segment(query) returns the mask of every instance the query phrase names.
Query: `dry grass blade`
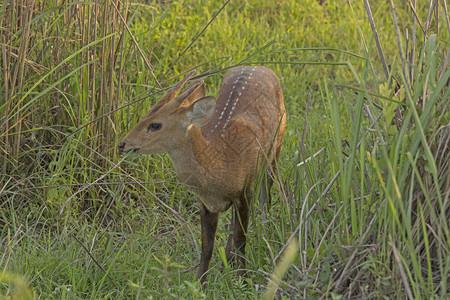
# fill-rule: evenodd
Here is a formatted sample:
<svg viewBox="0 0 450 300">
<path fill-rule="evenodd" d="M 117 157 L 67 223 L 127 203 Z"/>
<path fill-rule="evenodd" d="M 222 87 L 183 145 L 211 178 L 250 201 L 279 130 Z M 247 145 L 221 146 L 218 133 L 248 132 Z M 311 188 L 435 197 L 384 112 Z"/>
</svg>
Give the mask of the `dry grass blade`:
<svg viewBox="0 0 450 300">
<path fill-rule="evenodd" d="M 121 20 L 132 40 L 135 45 L 135 46 L 145 63 L 156 83 L 160 89 L 163 89 L 161 85 L 154 74 L 152 68 L 145 55 L 139 46 L 134 36 L 128 26 L 125 19 L 123 17 L 113 0 L 110 0 L 110 2 L 114 7 Z"/>
<path fill-rule="evenodd" d="M 446 0 L 442 0 L 441 3 L 442 3 L 444 7 L 445 21 L 446 19 L 447 29 L 450 37 L 450 23 L 448 14 L 448 10 Z"/>
<path fill-rule="evenodd" d="M 389 77 L 389 69 L 387 65 L 380 41 L 378 35 L 378 34 L 374 20 L 370 6 L 369 1 L 370 0 L 364 0 L 364 2 L 369 20 L 369 21 L 371 25 L 374 36 L 381 61 L 386 78 L 387 80 Z"/>
<path fill-rule="evenodd" d="M 423 33 L 425 33 L 425 29 L 422 24 L 418 15 L 415 8 L 416 7 L 415 3 L 414 6 L 411 2 L 411 0 L 407 0 L 411 10 L 413 12 L 415 19 L 419 24 L 419 25 L 421 28 Z"/>
<path fill-rule="evenodd" d="M 24 60 L 25 64 L 26 64 L 32 68 L 33 70 L 39 74 L 40 74 L 41 71 L 46 71 L 50 70 L 46 67 L 36 62 L 25 58 Z M 17 60 L 19 59 L 19 55 L 11 51 L 10 50 L 10 55 Z"/>
<path fill-rule="evenodd" d="M 408 63 L 409 77 L 411 84 L 412 85 L 413 85 L 414 79 L 414 69 L 413 67 L 415 62 L 416 40 L 416 25 L 418 21 L 420 26 L 420 20 L 419 20 L 415 12 L 416 2 L 416 0 L 415 1 L 413 7 L 412 5 L 410 1 L 411 0 L 408 0 L 408 2 L 415 16 L 413 19 L 412 38 L 412 43 L 410 47 L 410 51 Z M 408 48 L 406 48 L 407 53 L 408 52 Z"/>
<path fill-rule="evenodd" d="M 342 271 L 341 275 L 335 284 L 334 291 L 337 293 L 343 281 L 347 276 L 347 272 L 350 268 L 350 267 L 354 260 L 358 252 L 360 247 L 363 245 L 365 241 L 367 236 L 371 230 L 372 226 L 375 221 L 378 214 L 379 213 L 375 213 L 367 226 L 367 228 L 363 235 L 362 235 L 358 244 L 353 251 L 344 268 Z"/>
<path fill-rule="evenodd" d="M 2 240 L 0 240 L 0 245 L 5 245 L 7 246 L 3 248 L 5 249 L 11 249 L 15 248 L 26 235 L 26 234 L 22 229 L 22 223 L 16 230 L 13 236 L 8 235 Z M 0 273 L 5 273 L 8 269 L 9 262 L 11 254 L 11 252 L 9 251 L 4 251 L 3 255 L 1 257 L 0 262 L 0 266 L 3 266 L 3 270 Z"/>
<path fill-rule="evenodd" d="M 319 257 L 320 251 L 322 245 L 326 239 L 329 232 L 334 228 L 336 219 L 340 216 L 341 210 L 342 210 L 344 206 L 340 206 L 340 207 L 336 209 L 334 215 L 332 219 L 328 225 L 324 233 L 322 238 L 319 243 L 310 262 L 310 265 L 306 271 L 306 273 L 307 273 L 311 272 L 314 267 L 314 263 L 317 257 Z"/>
<path fill-rule="evenodd" d="M 30 38 L 31 21 L 33 14 L 34 2 L 32 2 L 26 6 L 21 19 L 23 22 L 23 37 L 20 42 L 19 51 L 17 62 L 13 75 L 12 81 L 16 88 L 20 90 L 22 87 L 24 80 L 24 76 L 26 56 L 27 55 Z M 12 147 L 12 156 L 17 156 L 20 151 L 22 122 L 23 120 L 19 114 L 16 118 L 17 126 L 15 130 L 15 134 L 12 138 L 11 149 Z M 15 90 L 11 88 L 11 92 L 8 99 L 13 99 Z"/>
<path fill-rule="evenodd" d="M 211 19 L 206 25 L 200 32 L 191 42 L 181 53 L 168 68 L 162 76 L 163 79 L 165 76 L 181 58 L 192 46 L 204 32 L 210 25 L 214 20 L 222 11 L 228 4 L 230 1 L 231 0 L 227 0 L 218 11 Z"/>
<path fill-rule="evenodd" d="M 426 23 L 425 25 L 424 40 L 425 41 L 427 40 L 429 31 L 431 27 L 432 22 L 433 14 L 434 11 L 436 6 L 437 0 L 430 0 L 429 6 Z"/>
<path fill-rule="evenodd" d="M 397 17 L 396 17 L 394 5 L 393 0 L 390 0 L 390 3 L 392 15 L 394 23 L 394 27 L 395 29 L 400 56 L 402 63 L 403 74 L 405 78 L 409 78 L 408 77 L 406 69 L 406 64 L 405 57 L 403 53 L 403 49 L 400 36 L 399 27 L 397 21 Z"/>
<path fill-rule="evenodd" d="M 96 238 L 101 228 L 103 228 L 103 226 L 102 225 L 105 220 L 107 215 L 111 208 L 111 207 L 115 202 L 120 193 L 123 191 L 124 185 L 122 182 L 110 202 L 108 206 L 103 214 L 102 219 L 101 217 L 100 225 L 96 231 L 92 239 L 91 247 L 90 248 L 90 252 L 91 252 L 95 251 L 93 250 L 96 243 Z M 97 211 L 96 217 L 99 213 L 100 213 L 103 206 L 103 204 L 102 204 Z M 108 226 L 107 225 L 104 229 L 105 232 L 108 228 Z"/>
<path fill-rule="evenodd" d="M 277 265 L 272 275 L 269 280 L 265 295 L 264 294 L 264 299 L 268 300 L 269 299 L 273 299 L 276 291 L 281 282 L 282 277 L 287 271 L 290 265 L 294 260 L 298 252 L 298 243 L 294 238 L 289 244 L 281 260 Z"/>
<path fill-rule="evenodd" d="M 401 260 L 400 255 L 391 236 L 389 236 L 393 251 L 395 260 L 397 264 L 403 283 L 406 293 L 409 299 L 415 299 L 413 296 L 408 280 L 407 274 L 406 274 Z"/>
<path fill-rule="evenodd" d="M 76 236 L 72 234 L 70 234 L 71 237 L 75 239 L 80 246 L 84 249 L 89 256 L 94 262 L 103 272 L 114 286 L 115 287 L 117 287 L 116 284 L 110 275 L 100 264 L 95 258 L 92 254 Z"/>
<path fill-rule="evenodd" d="M 274 261 L 277 261 L 278 259 L 295 238 L 295 236 L 301 232 L 301 229 L 304 224 L 304 223 L 309 216 L 307 213 L 304 222 L 301 217 L 299 224 L 292 234 L 290 236 L 287 241 L 276 256 L 275 255 Z M 314 185 L 314 186 L 310 188 L 304 201 L 303 200 L 302 208 L 302 212 L 303 212 L 307 202 L 309 195 L 315 187 L 315 186 L 319 184 L 319 182 Z M 313 206 L 309 211 L 309 213 L 311 213 L 315 207 L 315 205 L 313 205 Z M 316 204 L 320 198 L 314 203 Z"/>
<path fill-rule="evenodd" d="M 443 77 L 445 74 L 446 70 L 447 70 L 450 57 L 450 46 L 447 52 L 447 54 L 444 60 L 441 74 L 439 78 L 439 81 L 442 81 Z"/>
</svg>

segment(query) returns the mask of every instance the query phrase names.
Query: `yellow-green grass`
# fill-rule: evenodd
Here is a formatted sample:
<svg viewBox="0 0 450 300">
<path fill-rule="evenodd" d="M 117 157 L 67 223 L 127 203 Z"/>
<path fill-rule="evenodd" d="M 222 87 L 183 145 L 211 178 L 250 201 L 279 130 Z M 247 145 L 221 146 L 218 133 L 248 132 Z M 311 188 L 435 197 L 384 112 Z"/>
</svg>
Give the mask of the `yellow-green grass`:
<svg viewBox="0 0 450 300">
<path fill-rule="evenodd" d="M 48 299 L 257 298 L 274 294 L 280 298 L 447 298 L 450 260 L 448 157 L 449 121 L 449 24 L 444 0 L 435 5 L 418 0 L 415 23 L 411 6 L 415 1 L 395 2 L 395 25 L 390 1 L 370 1 L 371 18 L 363 1 L 233 1 L 220 3 L 212 1 L 69 2 L 55 1 L 3 1 L 0 5 L 0 100 L 0 295 Z M 272 190 L 273 201 L 264 224 L 255 198 L 247 244 L 247 279 L 237 280 L 235 267 L 224 261 L 224 248 L 228 232 L 229 213 L 222 215 L 206 289 L 201 290 L 193 271 L 183 271 L 198 263 L 200 248 L 200 231 L 195 198 L 178 180 L 167 155 L 133 158 L 118 157 L 117 141 L 126 133 L 180 74 L 195 67 L 199 73 L 220 71 L 205 79 L 209 95 L 217 95 L 225 69 L 238 64 L 258 64 L 274 68 L 283 86 L 288 120 L 277 182 Z M 298 242 L 298 252 L 280 279 L 275 292 L 269 280 L 275 270 L 285 270 L 282 254 L 292 240 Z M 369 19 L 374 21 L 387 68 L 383 64 Z M 396 29 L 403 45 L 400 53 Z M 14 287 L 24 286 L 21 294 Z"/>
</svg>

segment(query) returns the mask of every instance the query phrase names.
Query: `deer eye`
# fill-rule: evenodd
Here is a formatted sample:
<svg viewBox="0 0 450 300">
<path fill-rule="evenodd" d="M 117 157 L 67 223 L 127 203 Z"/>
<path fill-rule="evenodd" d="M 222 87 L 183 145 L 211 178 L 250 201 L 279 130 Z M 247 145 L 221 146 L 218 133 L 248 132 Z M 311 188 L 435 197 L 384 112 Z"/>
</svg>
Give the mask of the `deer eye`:
<svg viewBox="0 0 450 300">
<path fill-rule="evenodd" d="M 162 124 L 160 123 L 151 123 L 148 127 L 148 131 L 157 131 L 161 129 L 162 128 Z"/>
</svg>

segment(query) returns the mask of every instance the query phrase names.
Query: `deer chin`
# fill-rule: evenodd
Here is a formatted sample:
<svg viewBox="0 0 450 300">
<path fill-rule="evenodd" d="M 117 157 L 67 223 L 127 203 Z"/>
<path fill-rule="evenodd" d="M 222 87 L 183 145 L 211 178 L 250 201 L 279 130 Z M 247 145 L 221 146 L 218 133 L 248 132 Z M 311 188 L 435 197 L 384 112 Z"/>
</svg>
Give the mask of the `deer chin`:
<svg viewBox="0 0 450 300">
<path fill-rule="evenodd" d="M 167 152 L 167 150 L 150 150 L 143 148 L 135 148 L 133 149 L 128 150 L 130 153 L 131 151 L 130 156 L 146 155 L 150 155 L 161 154 L 165 152 Z"/>
<path fill-rule="evenodd" d="M 140 148 L 129 148 L 131 149 L 124 150 L 122 153 L 123 156 L 127 156 L 128 157 L 138 156 L 139 154 L 143 154 L 145 153 L 140 153 Z"/>
</svg>

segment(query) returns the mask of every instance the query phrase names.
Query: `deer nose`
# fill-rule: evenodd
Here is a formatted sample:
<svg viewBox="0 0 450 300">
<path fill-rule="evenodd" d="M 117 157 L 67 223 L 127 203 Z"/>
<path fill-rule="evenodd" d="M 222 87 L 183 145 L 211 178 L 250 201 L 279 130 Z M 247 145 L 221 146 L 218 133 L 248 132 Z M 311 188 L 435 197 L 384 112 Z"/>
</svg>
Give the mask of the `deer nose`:
<svg viewBox="0 0 450 300">
<path fill-rule="evenodd" d="M 125 142 L 119 142 L 118 147 L 119 151 L 122 152 L 124 151 L 125 146 Z"/>
</svg>

